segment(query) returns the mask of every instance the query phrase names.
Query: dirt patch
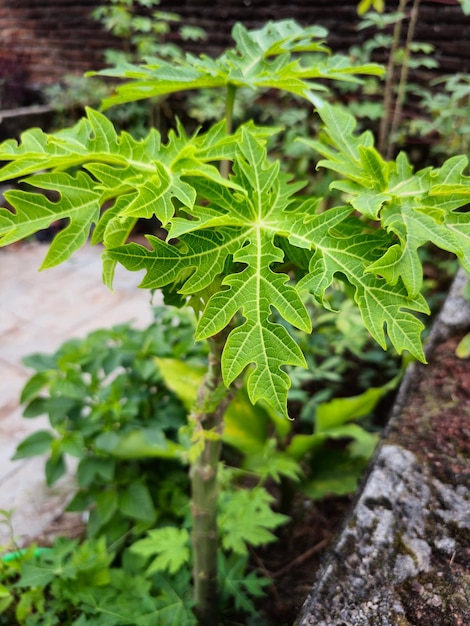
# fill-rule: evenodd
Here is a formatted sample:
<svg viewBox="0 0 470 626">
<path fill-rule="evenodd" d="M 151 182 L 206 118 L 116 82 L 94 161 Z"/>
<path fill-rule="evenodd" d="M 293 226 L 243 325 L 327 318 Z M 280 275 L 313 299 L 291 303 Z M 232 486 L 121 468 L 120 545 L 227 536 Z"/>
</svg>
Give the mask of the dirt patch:
<svg viewBox="0 0 470 626">
<path fill-rule="evenodd" d="M 268 591 L 268 596 L 258 602 L 259 614 L 273 626 L 292 625 L 311 590 L 315 575 L 323 561 L 328 549 L 331 545 L 343 523 L 352 501 L 352 497 L 331 497 L 317 503 L 311 502 L 299 497 L 292 513 L 292 522 L 285 526 L 280 533 L 280 540 L 275 544 L 269 545 L 252 555 L 253 564 L 257 566 L 260 574 L 270 577 L 273 582 Z"/>
</svg>

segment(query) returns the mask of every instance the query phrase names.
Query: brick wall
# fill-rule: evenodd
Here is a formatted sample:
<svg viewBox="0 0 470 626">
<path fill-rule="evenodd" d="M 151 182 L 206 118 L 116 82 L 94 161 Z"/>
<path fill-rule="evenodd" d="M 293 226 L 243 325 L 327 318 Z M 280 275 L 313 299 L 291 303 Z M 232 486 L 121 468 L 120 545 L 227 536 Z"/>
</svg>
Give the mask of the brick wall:
<svg viewBox="0 0 470 626">
<path fill-rule="evenodd" d="M 90 12 L 101 3 L 96 0 L 83 0 L 76 2 L 69 0 L 0 0 L 0 81 L 6 72 L 16 85 L 15 89 L 37 89 L 44 85 L 59 81 L 64 73 L 72 72 L 80 74 L 89 69 L 101 67 L 102 51 L 116 42 L 90 17 Z M 203 51 L 212 55 L 220 53 L 230 42 L 230 31 L 235 21 L 242 21 L 249 27 L 259 27 L 269 19 L 295 18 L 304 25 L 316 23 L 326 26 L 330 32 L 329 45 L 335 50 L 346 50 L 351 44 L 360 42 L 364 34 L 358 34 L 355 29 L 358 20 L 356 12 L 357 0 L 292 0 L 294 2 L 257 0 L 162 0 L 160 8 L 180 13 L 185 23 L 201 26 L 207 30 L 207 42 L 192 49 L 196 52 Z M 459 71 L 470 72 L 470 17 L 464 17 L 456 0 L 422 0 L 416 39 L 436 45 L 435 55 L 445 72 Z M 397 3 L 388 1 L 387 5 L 394 9 Z M 11 86 L 9 91 L 12 95 L 14 91 Z"/>
<path fill-rule="evenodd" d="M 102 49 L 111 44 L 111 39 L 90 16 L 91 10 L 99 4 L 96 0 L 83 0 L 76 2 L 69 0 L 0 0 L 0 73 L 7 74 L 5 79 L 10 77 L 7 59 L 15 66 L 16 84 L 19 74 L 22 78 L 26 92 L 46 84 L 58 82 L 65 72 L 82 73 L 101 64 L 102 60 Z M 2 71 L 2 58 L 4 62 Z"/>
</svg>

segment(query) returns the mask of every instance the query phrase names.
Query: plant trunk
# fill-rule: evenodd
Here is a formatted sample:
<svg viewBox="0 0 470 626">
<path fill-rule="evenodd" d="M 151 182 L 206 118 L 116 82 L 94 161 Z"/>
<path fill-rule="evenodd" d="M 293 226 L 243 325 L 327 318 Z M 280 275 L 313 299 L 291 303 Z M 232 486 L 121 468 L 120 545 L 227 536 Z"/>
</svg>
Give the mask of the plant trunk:
<svg viewBox="0 0 470 626">
<path fill-rule="evenodd" d="M 193 545 L 193 561 L 194 595 L 196 614 L 201 625 L 216 626 L 218 621 L 217 538 L 217 522 L 216 518 L 218 493 L 217 478 L 217 468 L 220 455 L 220 439 L 216 441 L 206 441 L 202 452 L 192 467 L 191 477 L 192 487 Z"/>
<path fill-rule="evenodd" d="M 192 461 L 190 474 L 192 495 L 192 511 L 193 575 L 195 610 L 199 626 L 217 626 L 219 602 L 218 593 L 218 543 L 217 520 L 218 488 L 217 472 L 221 455 L 224 414 L 236 388 L 227 389 L 223 382 L 221 367 L 221 357 L 230 328 L 209 340 L 210 353 L 207 373 L 199 391 L 197 402 L 190 418 L 195 424 L 197 457 Z M 230 83 L 227 88 L 226 107 L 226 134 L 231 134 L 233 125 L 233 113 L 236 91 L 236 87 Z M 222 177 L 229 178 L 230 161 L 223 160 L 220 164 L 220 170 Z M 201 449 L 197 448 L 201 443 Z"/>
<path fill-rule="evenodd" d="M 200 626 L 218 626 L 218 589 L 217 570 L 218 548 L 217 517 L 218 486 L 217 473 L 222 448 L 223 416 L 231 398 L 230 392 L 223 384 L 221 372 L 221 356 L 226 336 L 220 337 L 209 340 L 210 350 L 208 371 L 199 391 L 198 401 L 190 417 L 195 422 L 197 455 L 191 466 L 192 509 L 193 527 L 192 537 L 193 547 L 193 571 L 195 610 Z"/>
</svg>

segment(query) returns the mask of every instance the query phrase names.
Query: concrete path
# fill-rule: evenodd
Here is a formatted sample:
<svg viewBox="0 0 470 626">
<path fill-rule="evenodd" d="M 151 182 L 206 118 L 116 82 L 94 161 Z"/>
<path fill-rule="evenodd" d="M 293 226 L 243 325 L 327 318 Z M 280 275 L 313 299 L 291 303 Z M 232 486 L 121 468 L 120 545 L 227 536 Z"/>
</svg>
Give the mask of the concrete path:
<svg viewBox="0 0 470 626">
<path fill-rule="evenodd" d="M 92 330 L 130 321 L 142 328 L 152 320 L 149 292 L 135 288 L 143 277 L 140 273 L 131 273 L 121 268 L 117 270 L 114 293 L 110 292 L 101 282 L 101 248 L 86 246 L 61 266 L 41 272 L 37 272 L 47 251 L 47 245 L 31 243 L 0 249 L 0 509 L 7 510 L 13 509 L 13 529 L 15 538 L 20 545 L 28 538 L 38 535 L 62 509 L 72 486 L 71 477 L 61 480 L 53 489 L 46 489 L 44 477 L 44 459 L 37 457 L 28 460 L 10 461 L 18 443 L 31 432 L 48 426 L 47 417 L 24 420 L 19 402 L 21 389 L 32 372 L 23 366 L 21 358 L 35 352 L 53 352 L 67 339 L 84 336 Z M 9 543 L 10 533 L 0 514 L 0 553 Z"/>
</svg>

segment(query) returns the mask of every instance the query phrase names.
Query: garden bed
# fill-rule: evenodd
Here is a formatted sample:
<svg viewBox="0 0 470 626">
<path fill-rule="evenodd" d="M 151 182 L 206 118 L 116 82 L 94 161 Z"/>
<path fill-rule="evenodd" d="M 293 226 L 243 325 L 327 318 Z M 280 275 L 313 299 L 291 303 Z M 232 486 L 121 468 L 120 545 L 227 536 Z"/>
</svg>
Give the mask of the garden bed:
<svg viewBox="0 0 470 626">
<path fill-rule="evenodd" d="M 455 353 L 456 347 L 470 327 L 470 307 L 460 294 L 466 278 L 459 274 L 429 340 L 428 349 L 429 365 L 412 365 L 404 380 L 383 441 L 371 466 L 370 472 L 335 544 L 329 552 L 299 618 L 298 626 L 327 626 L 376 624 L 382 626 L 410 625 L 425 626 L 434 623 L 459 626 L 470 623 L 470 509 L 470 360 L 458 358 Z"/>
</svg>

